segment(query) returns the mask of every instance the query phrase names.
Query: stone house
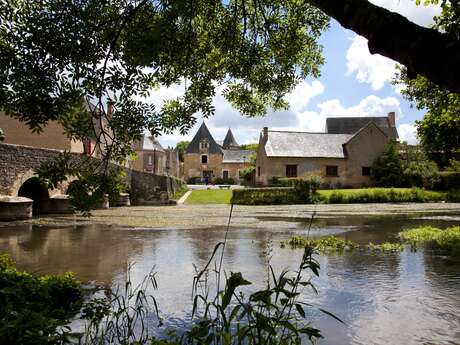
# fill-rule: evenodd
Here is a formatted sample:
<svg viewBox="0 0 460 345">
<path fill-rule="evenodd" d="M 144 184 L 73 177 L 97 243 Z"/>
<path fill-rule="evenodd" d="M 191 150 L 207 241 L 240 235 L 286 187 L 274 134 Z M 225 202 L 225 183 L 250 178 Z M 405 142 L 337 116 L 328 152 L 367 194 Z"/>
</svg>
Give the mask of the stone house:
<svg viewBox="0 0 460 345">
<path fill-rule="evenodd" d="M 211 178 L 221 178 L 225 181 L 231 178 L 238 182 L 239 180 L 239 172 L 247 168 L 251 165 L 251 157 L 254 153 L 253 151 L 241 149 L 234 137 L 230 128 L 222 144 L 218 143 L 212 136 L 204 121 L 187 148 L 184 157 L 184 178 L 187 180 L 192 177 Z"/>
<path fill-rule="evenodd" d="M 265 127 L 260 136 L 256 162 L 256 184 L 267 184 L 275 177 L 297 177 L 312 174 L 321 176 L 324 183 L 333 186 L 347 186 L 354 187 L 370 185 L 370 168 L 375 160 L 382 154 L 387 144 L 391 141 L 398 141 L 398 136 L 394 119 L 394 113 L 390 113 L 388 117 L 332 118 L 326 119 L 326 132 L 321 133 L 282 131 L 274 131 Z"/>
</svg>

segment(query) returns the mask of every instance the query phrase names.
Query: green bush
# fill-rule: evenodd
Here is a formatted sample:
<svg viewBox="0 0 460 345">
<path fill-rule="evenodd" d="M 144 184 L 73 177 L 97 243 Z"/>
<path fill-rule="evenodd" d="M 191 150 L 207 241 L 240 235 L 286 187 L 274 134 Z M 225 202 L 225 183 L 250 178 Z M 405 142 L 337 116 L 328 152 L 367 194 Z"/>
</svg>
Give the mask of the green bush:
<svg viewBox="0 0 460 345">
<path fill-rule="evenodd" d="M 401 187 L 405 185 L 404 181 L 403 174 L 404 169 L 402 160 L 398 153 L 397 148 L 395 144 L 391 142 L 392 143 L 388 144 L 383 154 L 376 160 L 372 166 L 371 171 L 372 179 L 376 186 L 387 187 Z"/>
<path fill-rule="evenodd" d="M 460 226 L 453 227 L 443 230 L 433 227 L 427 226 L 413 229 L 399 233 L 399 237 L 404 241 L 410 242 L 413 248 L 417 248 L 417 243 L 422 242 L 434 241 L 441 248 L 446 250 L 453 255 L 460 256 Z"/>
<path fill-rule="evenodd" d="M 201 183 L 201 177 L 199 176 L 194 176 L 190 177 L 187 181 L 188 184 L 197 184 Z"/>
<path fill-rule="evenodd" d="M 49 276 L 35 277 L 30 274 L 18 271 L 9 257 L 2 255 L 0 259 L 0 343 L 12 345 L 19 344 L 23 345 L 42 344 L 61 344 L 66 335 L 66 330 L 60 327 L 69 322 L 70 318 L 80 310 L 82 303 L 82 291 L 79 284 L 70 273 L 60 276 Z"/>
<path fill-rule="evenodd" d="M 253 183 L 253 178 L 256 169 L 255 166 L 252 166 L 242 170 L 239 172 L 240 180 L 243 183 L 241 184 L 249 185 Z"/>
<path fill-rule="evenodd" d="M 427 191 L 423 189 L 416 188 L 406 189 L 400 189 L 368 188 L 370 189 L 348 190 L 344 190 L 332 191 L 331 193 L 322 195 L 324 202 L 333 204 L 348 203 L 375 203 L 398 202 L 418 202 L 441 201 L 445 199 L 445 194 L 439 192 Z"/>
<path fill-rule="evenodd" d="M 455 256 L 460 256 L 460 226 L 455 226 L 457 227 L 452 227 L 440 232 L 436 240 L 437 244 L 442 248 L 446 249 L 452 254 L 457 255 Z"/>
<path fill-rule="evenodd" d="M 227 184 L 232 185 L 236 184 L 235 183 L 235 179 L 230 177 L 230 178 L 227 179 Z"/>
<path fill-rule="evenodd" d="M 218 177 L 214 179 L 213 182 L 214 184 L 221 185 L 225 183 L 224 179 L 219 177 Z"/>
<path fill-rule="evenodd" d="M 435 185 L 435 189 L 440 190 L 460 190 L 460 172 L 450 171 L 444 171 L 446 172 L 442 172 L 438 173 L 438 180 Z"/>
<path fill-rule="evenodd" d="M 233 194 L 231 202 L 234 204 L 249 205 L 266 205 L 289 204 L 294 204 L 298 203 L 298 198 L 297 198 L 293 188 L 289 187 L 277 187 L 273 188 L 251 188 L 239 189 L 233 190 Z"/>
</svg>

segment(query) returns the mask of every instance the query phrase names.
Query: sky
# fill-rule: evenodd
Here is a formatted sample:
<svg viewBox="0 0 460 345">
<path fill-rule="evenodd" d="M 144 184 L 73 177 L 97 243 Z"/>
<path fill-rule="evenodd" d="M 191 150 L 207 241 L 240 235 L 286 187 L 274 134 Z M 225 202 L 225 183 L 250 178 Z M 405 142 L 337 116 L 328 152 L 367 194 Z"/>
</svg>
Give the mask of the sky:
<svg viewBox="0 0 460 345">
<path fill-rule="evenodd" d="M 219 94 L 214 99 L 215 115 L 205 121 L 215 140 L 222 140 L 230 127 L 239 144 L 254 143 L 258 142 L 259 134 L 264 125 L 272 129 L 301 131 L 320 132 L 325 130 L 325 118 L 335 116 L 385 116 L 391 111 L 396 112 L 396 123 L 400 138 L 404 141 L 413 144 L 417 141 L 414 122 L 423 118 L 424 112 L 411 107 L 410 103 L 403 98 L 399 90 L 390 83 L 395 73 L 396 62 L 382 56 L 370 54 L 367 45 L 367 40 L 351 31 L 343 28 L 336 21 L 332 20 L 330 29 L 322 35 L 320 41 L 324 48 L 323 53 L 326 61 L 321 70 L 321 77 L 316 79 L 308 78 L 299 83 L 295 89 L 287 96 L 290 106 L 289 110 L 276 112 L 270 111 L 266 116 L 258 118 L 248 118 L 241 115 Z M 438 6 L 415 6 L 415 0 L 369 0 L 373 3 L 403 15 L 419 25 L 428 26 L 433 23 L 433 17 L 441 11 Z M 203 121 L 199 115 L 197 122 L 185 137 L 177 133 L 163 135 L 159 139 L 164 147 L 175 146 L 178 141 L 191 139 Z M 156 99 L 170 99 L 181 95 L 183 87 L 177 86 L 166 89 L 161 89 L 152 96 Z"/>
</svg>

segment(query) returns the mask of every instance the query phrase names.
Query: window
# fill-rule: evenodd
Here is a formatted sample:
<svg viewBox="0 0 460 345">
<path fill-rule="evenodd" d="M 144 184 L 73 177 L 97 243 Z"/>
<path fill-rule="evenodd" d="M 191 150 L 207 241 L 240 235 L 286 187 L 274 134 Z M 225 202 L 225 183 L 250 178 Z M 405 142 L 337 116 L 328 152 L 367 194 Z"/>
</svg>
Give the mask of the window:
<svg viewBox="0 0 460 345">
<path fill-rule="evenodd" d="M 206 155 L 202 155 L 201 158 L 201 163 L 203 164 L 207 164 L 208 162 L 208 156 Z"/>
<path fill-rule="evenodd" d="M 371 171 L 370 167 L 362 167 L 362 176 L 369 176 L 371 175 Z"/>
<path fill-rule="evenodd" d="M 334 177 L 338 176 L 338 166 L 326 166 L 326 176 L 336 176 Z"/>
<path fill-rule="evenodd" d="M 297 165 L 286 165 L 286 177 L 297 177 Z"/>
<path fill-rule="evenodd" d="M 259 178 L 261 174 L 261 168 L 260 165 L 257 169 L 257 172 Z"/>
<path fill-rule="evenodd" d="M 202 140 L 200 143 L 200 149 L 205 149 L 209 148 L 209 144 L 207 140 Z"/>
<path fill-rule="evenodd" d="M 148 157 L 148 165 L 152 165 L 152 157 L 150 154 Z"/>
</svg>

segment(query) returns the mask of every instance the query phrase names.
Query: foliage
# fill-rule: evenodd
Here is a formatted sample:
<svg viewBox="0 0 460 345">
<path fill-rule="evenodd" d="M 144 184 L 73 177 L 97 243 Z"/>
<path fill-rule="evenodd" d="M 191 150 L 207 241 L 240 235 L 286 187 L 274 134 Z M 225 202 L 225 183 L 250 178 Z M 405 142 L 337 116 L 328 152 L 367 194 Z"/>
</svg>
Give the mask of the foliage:
<svg viewBox="0 0 460 345">
<path fill-rule="evenodd" d="M 109 195 L 109 200 L 116 201 L 120 193 L 127 192 L 128 187 L 125 181 L 126 173 L 122 168 L 113 165 L 108 167 L 102 166 L 102 162 L 89 157 L 85 158 L 75 156 L 68 152 L 65 152 L 58 155 L 55 159 L 49 160 L 41 164 L 35 171 L 37 175 L 45 184 L 49 189 L 53 189 L 57 188 L 59 184 L 71 178 L 75 179 L 69 185 L 67 192 L 70 196 L 70 203 L 77 209 L 87 213 L 102 201 L 105 195 Z"/>
<path fill-rule="evenodd" d="M 314 175 L 310 176 L 295 178 L 281 178 L 278 180 L 281 186 L 286 187 L 292 187 L 297 196 L 301 201 L 309 203 L 314 203 L 317 199 L 318 195 L 317 191 L 320 186 L 322 182 L 321 177 Z"/>
<path fill-rule="evenodd" d="M 188 204 L 229 204 L 231 200 L 232 196 L 232 190 L 220 189 L 208 189 L 206 190 L 193 190 L 191 194 L 188 197 L 185 202 Z"/>
<path fill-rule="evenodd" d="M 374 203 L 397 202 L 424 202 L 441 201 L 446 199 L 445 193 L 423 190 L 425 189 L 413 188 L 370 188 L 366 189 L 354 189 L 332 190 L 328 190 L 320 191 L 320 196 L 323 202 L 332 204 L 351 203 Z"/>
<path fill-rule="evenodd" d="M 436 189 L 441 190 L 446 190 L 450 191 L 458 189 L 459 191 L 460 187 L 460 172 L 457 172 L 446 171 L 438 173 L 438 177 L 435 186 Z"/>
<path fill-rule="evenodd" d="M 460 256 L 460 226 L 455 226 L 457 227 L 452 227 L 440 232 L 436 239 L 437 244 L 442 248 L 446 249 L 448 251 L 453 255 Z"/>
<path fill-rule="evenodd" d="M 240 149 L 245 150 L 250 150 L 256 152 L 258 151 L 259 144 L 257 143 L 253 143 L 249 144 L 246 144 L 240 145 Z"/>
<path fill-rule="evenodd" d="M 271 187 L 267 188 L 251 188 L 237 189 L 233 190 L 232 202 L 233 204 L 250 205 L 268 205 L 291 204 L 301 203 L 298 197 L 295 193 L 293 188 L 289 187 Z"/>
<path fill-rule="evenodd" d="M 191 176 L 193 177 L 189 177 L 187 181 L 188 184 L 198 184 L 202 183 L 202 179 L 201 176 Z"/>
<path fill-rule="evenodd" d="M 27 123 L 33 131 L 41 131 L 48 121 L 57 121 L 72 139 L 84 140 L 90 137 L 95 138 L 102 150 L 104 161 L 122 162 L 133 151 L 131 146 L 147 128 L 153 136 L 178 130 L 184 134 L 196 123 L 195 114 L 200 113 L 207 117 L 214 113 L 212 100 L 218 90 L 241 113 L 248 116 L 261 116 L 269 109 L 285 109 L 288 105 L 283 97 L 291 91 L 299 81 L 308 76 L 318 77 L 323 62 L 322 47 L 318 42 L 321 33 L 328 28 L 329 20 L 327 16 L 306 1 L 237 2 L 233 1 L 186 0 L 168 1 L 129 0 L 85 1 L 48 0 L 0 2 L 0 108 L 11 116 Z M 161 107 L 154 107 L 151 98 L 159 87 L 183 86 L 184 93 L 176 98 L 166 100 Z"/>
<path fill-rule="evenodd" d="M 179 160 L 180 162 L 184 162 L 184 156 L 187 148 L 190 143 L 190 141 L 179 141 L 176 145 L 175 149 L 178 151 Z"/>
<path fill-rule="evenodd" d="M 369 243 L 369 248 L 376 251 L 383 252 L 399 252 L 403 251 L 404 247 L 404 245 L 400 243 L 394 243 L 386 242 L 379 244 L 375 244 L 371 243 Z"/>
<path fill-rule="evenodd" d="M 403 175 L 403 165 L 402 160 L 398 154 L 397 147 L 395 143 L 392 142 L 387 145 L 385 150 L 381 156 L 375 161 L 371 168 L 372 178 L 376 186 L 387 187 L 399 187 L 404 186 Z"/>
<path fill-rule="evenodd" d="M 334 236 L 328 236 L 317 239 L 310 239 L 299 236 L 293 236 L 286 241 L 282 241 L 280 245 L 283 248 L 287 246 L 287 245 L 294 249 L 297 248 L 302 248 L 308 246 L 314 247 L 321 252 L 326 252 L 337 251 L 335 252 L 351 251 L 359 247 L 357 244 L 349 240 L 345 240 L 341 238 Z"/>
<path fill-rule="evenodd" d="M 253 181 L 253 175 L 255 174 L 256 168 L 255 166 L 250 166 L 252 167 L 249 167 L 239 171 L 240 180 L 242 181 L 244 185 L 250 185 Z"/>
<path fill-rule="evenodd" d="M 446 170 L 449 171 L 455 172 L 459 172 L 460 174 L 460 161 L 455 159 L 451 159 L 450 161 L 449 159 L 449 165 Z"/>
<path fill-rule="evenodd" d="M 400 151 L 402 155 L 403 171 L 404 184 L 410 187 L 421 187 L 431 189 L 435 186 L 438 181 L 438 167 L 433 161 L 429 160 L 423 148 L 416 146 L 411 146 L 404 143 L 400 145 Z"/>
<path fill-rule="evenodd" d="M 460 227 L 458 226 L 451 227 L 444 230 L 437 228 L 427 226 L 413 229 L 399 233 L 400 238 L 405 241 L 411 243 L 412 247 L 415 248 L 419 242 L 433 241 L 441 248 L 448 251 L 451 255 L 460 256 Z"/>
<path fill-rule="evenodd" d="M 69 322 L 71 317 L 78 312 L 82 304 L 82 292 L 79 284 L 70 273 L 60 276 L 49 276 L 35 277 L 30 274 L 18 271 L 11 260 L 5 256 L 0 256 L 0 343 L 13 345 L 18 344 L 24 345 L 45 344 L 59 344 L 67 341 L 69 334 L 69 329 L 63 326 Z"/>
<path fill-rule="evenodd" d="M 179 200 L 188 190 L 187 186 L 183 183 L 181 183 L 179 188 L 175 191 L 171 197 L 172 200 Z"/>
</svg>

